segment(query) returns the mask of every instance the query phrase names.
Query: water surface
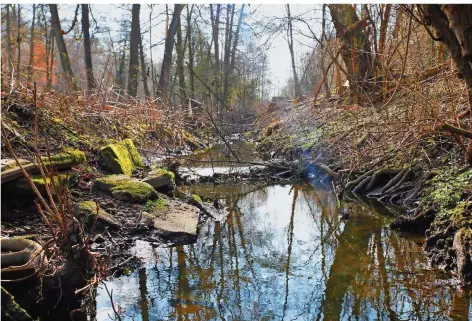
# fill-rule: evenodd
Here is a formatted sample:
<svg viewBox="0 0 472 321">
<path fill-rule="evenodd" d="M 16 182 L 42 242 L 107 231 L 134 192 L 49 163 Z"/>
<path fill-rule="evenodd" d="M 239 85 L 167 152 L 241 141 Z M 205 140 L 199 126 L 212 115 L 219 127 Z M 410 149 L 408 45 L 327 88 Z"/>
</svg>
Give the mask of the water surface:
<svg viewBox="0 0 472 321">
<path fill-rule="evenodd" d="M 386 227 L 392 217 L 358 205 L 353 206 L 351 218 L 346 221 L 339 220 L 335 197 L 330 191 L 315 189 L 308 185 L 264 186 L 236 184 L 219 186 L 207 185 L 192 187 L 200 195 L 225 199 L 229 209 L 229 216 L 222 222 L 209 221 L 202 227 L 196 244 L 166 248 L 154 248 L 140 241 L 136 248 L 137 255 L 144 258 L 146 266 L 128 276 L 112 279 L 107 283 L 115 302 L 123 311 L 122 320 L 383 320 L 472 320 L 470 294 L 460 292 L 437 271 L 429 269 L 418 239 L 401 236 Z M 108 295 L 103 288 L 98 288 L 96 300 L 96 320 L 109 320 L 113 313 Z"/>
</svg>

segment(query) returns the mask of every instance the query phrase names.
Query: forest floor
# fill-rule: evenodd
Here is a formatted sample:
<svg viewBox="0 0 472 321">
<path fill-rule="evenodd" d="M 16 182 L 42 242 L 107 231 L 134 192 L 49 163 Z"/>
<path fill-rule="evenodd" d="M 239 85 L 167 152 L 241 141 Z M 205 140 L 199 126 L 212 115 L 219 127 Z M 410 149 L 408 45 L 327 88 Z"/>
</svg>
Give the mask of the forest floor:
<svg viewBox="0 0 472 321">
<path fill-rule="evenodd" d="M 312 98 L 301 102 L 276 101 L 259 110 L 258 129 L 250 134 L 260 141 L 259 150 L 273 158 L 283 158 L 299 162 L 308 179 L 319 181 L 336 190 L 341 199 L 352 199 L 367 205 L 366 199 L 375 199 L 390 207 L 400 208 L 403 213 L 390 227 L 425 235 L 424 246 L 432 265 L 450 271 L 465 284 L 472 280 L 472 170 L 465 160 L 466 141 L 442 129 L 441 125 L 446 122 L 465 128 L 469 128 L 468 103 L 463 94 L 463 86 L 452 70 L 447 67 L 421 77 L 422 81 L 412 86 L 403 86 L 385 99 L 387 103 L 367 101 L 362 104 L 350 103 L 348 99 L 334 95 L 330 98 L 320 97 L 315 104 Z"/>
</svg>

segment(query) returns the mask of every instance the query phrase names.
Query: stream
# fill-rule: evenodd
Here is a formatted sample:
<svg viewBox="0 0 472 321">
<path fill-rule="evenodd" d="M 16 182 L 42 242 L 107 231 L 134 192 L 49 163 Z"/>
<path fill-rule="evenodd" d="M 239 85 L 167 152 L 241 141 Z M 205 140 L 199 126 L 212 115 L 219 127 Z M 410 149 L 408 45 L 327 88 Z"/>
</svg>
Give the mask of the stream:
<svg viewBox="0 0 472 321">
<path fill-rule="evenodd" d="M 472 299 L 469 293 L 460 291 L 457 286 L 448 281 L 448 276 L 430 268 L 421 247 L 422 237 L 400 234 L 386 227 L 395 217 L 384 210 L 352 202 L 350 219 L 340 220 L 335 197 L 331 190 L 301 182 L 296 184 L 264 186 L 261 181 L 261 185 L 248 183 L 211 185 L 205 184 L 191 186 L 188 191 L 202 196 L 225 200 L 229 215 L 222 221 L 209 220 L 201 227 L 196 244 L 153 248 L 149 243 L 138 241 L 133 253 L 142 258 L 146 265 L 128 275 L 110 279 L 106 286 L 112 291 L 115 308 L 120 308 L 122 320 L 355 320 L 472 320 Z M 111 301 L 103 285 L 98 288 L 93 308 L 89 314 L 96 320 L 109 320 L 114 314 Z"/>
</svg>

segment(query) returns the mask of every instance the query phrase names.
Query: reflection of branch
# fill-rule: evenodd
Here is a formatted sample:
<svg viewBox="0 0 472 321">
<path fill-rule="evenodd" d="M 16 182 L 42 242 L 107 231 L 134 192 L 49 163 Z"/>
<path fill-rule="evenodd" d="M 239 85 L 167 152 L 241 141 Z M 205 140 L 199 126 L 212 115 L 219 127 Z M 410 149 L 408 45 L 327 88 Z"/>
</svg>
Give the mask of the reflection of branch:
<svg viewBox="0 0 472 321">
<path fill-rule="evenodd" d="M 283 309 L 283 313 L 282 320 L 284 319 L 286 310 L 287 309 L 289 290 L 289 281 L 290 265 L 291 255 L 293 240 L 294 222 L 294 218 L 296 202 L 298 195 L 298 189 L 295 185 L 294 190 L 292 205 L 291 210 L 291 215 L 289 227 L 288 251 L 287 254 L 287 261 L 285 265 L 286 271 L 285 295 L 285 299 Z"/>
</svg>

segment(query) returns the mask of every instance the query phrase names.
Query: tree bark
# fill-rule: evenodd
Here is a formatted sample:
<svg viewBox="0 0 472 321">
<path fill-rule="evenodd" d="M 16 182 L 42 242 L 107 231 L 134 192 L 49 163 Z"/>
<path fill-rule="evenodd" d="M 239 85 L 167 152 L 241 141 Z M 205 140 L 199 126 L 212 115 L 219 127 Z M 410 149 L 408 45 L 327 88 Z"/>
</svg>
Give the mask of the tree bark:
<svg viewBox="0 0 472 321">
<path fill-rule="evenodd" d="M 18 81 L 20 76 L 21 52 L 21 8 L 20 4 L 17 4 L 17 63 L 16 78 Z"/>
<path fill-rule="evenodd" d="M 219 4 L 216 5 L 216 13 L 213 12 L 213 5 L 210 4 L 210 9 L 212 25 L 212 35 L 214 47 L 215 62 L 214 69 L 214 81 L 213 79 L 215 96 L 214 99 L 214 103 L 217 107 L 219 106 L 220 90 L 220 68 L 219 37 L 219 29 L 221 5 Z"/>
<path fill-rule="evenodd" d="M 158 89 L 160 90 L 160 94 L 163 101 L 167 96 L 167 85 L 170 74 L 170 70 L 172 61 L 172 55 L 174 44 L 174 38 L 177 31 L 178 24 L 180 20 L 180 14 L 184 6 L 185 5 L 175 4 L 174 9 L 172 16 L 172 20 L 167 31 L 167 35 L 165 41 L 165 47 L 164 54 L 159 81 Z"/>
<path fill-rule="evenodd" d="M 367 36 L 363 31 L 367 25 L 368 15 L 362 19 L 359 19 L 353 6 L 351 5 L 330 4 L 328 5 L 336 32 L 336 36 L 342 41 L 344 47 L 341 54 L 346 65 L 350 87 L 356 97 L 361 91 L 368 92 L 373 90 L 369 80 L 373 77 L 371 46 Z"/>
<path fill-rule="evenodd" d="M 288 3 L 286 6 L 287 18 L 288 18 L 287 35 L 287 40 L 291 57 L 292 67 L 293 77 L 294 81 L 295 99 L 299 99 L 301 96 L 301 92 L 298 78 L 297 74 L 294 54 L 293 41 L 293 31 L 292 20 L 290 10 L 290 6 Z"/>
<path fill-rule="evenodd" d="M 472 6 L 468 5 L 442 5 L 431 4 L 427 5 L 419 5 L 424 13 L 425 22 L 433 28 L 439 41 L 443 42 L 447 47 L 457 67 L 458 71 L 459 77 L 465 81 L 468 89 L 468 93 L 469 107 L 472 113 Z M 467 146 L 467 162 L 472 165 L 472 139 Z M 472 121 L 470 127 L 472 133 Z"/>
<path fill-rule="evenodd" d="M 232 29 L 234 17 L 234 13 L 235 5 L 230 5 L 228 4 L 226 9 L 227 13 L 226 21 L 225 36 L 224 58 L 223 67 L 223 91 L 222 100 L 225 106 L 227 106 L 227 97 L 229 77 L 229 72 L 231 52 L 232 36 L 233 31 Z"/>
<path fill-rule="evenodd" d="M 35 28 L 36 10 L 36 6 L 37 5 L 33 4 L 33 15 L 30 32 L 30 51 L 28 69 L 28 77 L 27 82 L 30 83 L 32 79 L 33 73 L 33 67 L 34 47 L 34 34 Z"/>
<path fill-rule="evenodd" d="M 132 16 L 131 31 L 130 40 L 129 63 L 128 88 L 128 94 L 133 97 L 137 97 L 138 75 L 139 53 L 139 43 L 141 38 L 140 31 L 140 24 L 139 20 L 140 10 L 140 4 L 132 4 Z"/>
<path fill-rule="evenodd" d="M 49 6 L 51 14 L 52 28 L 56 42 L 57 48 L 60 54 L 61 64 L 64 71 L 66 75 L 67 81 L 72 90 L 79 90 L 78 84 L 71 66 L 65 42 L 63 37 L 62 32 L 61 26 L 58 13 L 57 5 L 51 3 Z"/>
<path fill-rule="evenodd" d="M 182 32 L 181 23 L 179 19 L 177 30 L 177 42 L 176 47 L 178 64 L 177 65 L 177 73 L 179 80 L 179 88 L 181 103 L 184 107 L 187 103 L 187 97 L 185 81 L 184 68 L 184 59 L 185 51 L 184 42 L 182 36 Z"/>
<path fill-rule="evenodd" d="M 189 7 L 187 5 L 187 25 L 189 54 L 189 64 L 190 70 L 193 70 L 194 64 L 194 44 L 192 32 L 193 32 L 192 25 L 191 16 L 193 8 L 193 4 L 191 9 L 189 11 Z M 189 95 L 191 99 L 194 99 L 194 93 L 195 89 L 194 84 L 194 76 L 193 72 L 189 72 L 189 77 L 190 93 Z"/>
<path fill-rule="evenodd" d="M 93 90 L 96 86 L 96 82 L 94 78 L 93 71 L 93 67 L 91 53 L 91 44 L 90 35 L 89 28 L 90 30 L 89 13 L 89 4 L 82 4 L 82 29 L 84 41 L 84 58 L 86 71 L 87 87 L 88 90 Z"/>
<path fill-rule="evenodd" d="M 140 59 L 142 78 L 145 96 L 146 98 L 150 98 L 151 97 L 147 81 L 148 71 L 146 68 L 144 56 L 144 52 L 142 38 L 140 35 L 139 41 L 140 55 Z M 141 36 L 141 31 L 140 34 Z"/>
<path fill-rule="evenodd" d="M 7 35 L 7 50 L 8 58 L 7 62 L 8 64 L 8 68 L 11 68 L 13 59 L 13 53 L 12 36 L 10 20 L 10 4 L 6 4 L 6 17 L 7 31 L 6 29 Z"/>
<path fill-rule="evenodd" d="M 392 5 L 390 4 L 384 4 L 386 5 L 382 5 L 384 10 L 380 11 L 384 14 L 381 17 L 381 23 L 379 33 L 379 48 L 378 52 L 379 52 L 380 61 L 384 62 L 384 57 L 386 38 L 387 34 L 388 22 L 390 18 L 391 9 Z"/>
</svg>

